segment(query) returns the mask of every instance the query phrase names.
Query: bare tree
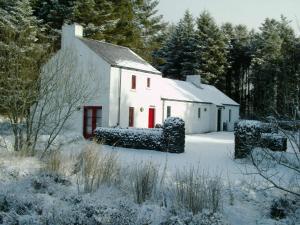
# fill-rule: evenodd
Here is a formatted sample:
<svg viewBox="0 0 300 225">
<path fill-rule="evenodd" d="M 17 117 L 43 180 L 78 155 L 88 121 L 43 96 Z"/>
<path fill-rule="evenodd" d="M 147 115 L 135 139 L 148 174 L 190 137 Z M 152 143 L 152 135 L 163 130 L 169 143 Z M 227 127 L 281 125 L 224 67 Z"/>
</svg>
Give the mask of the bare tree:
<svg viewBox="0 0 300 225">
<path fill-rule="evenodd" d="M 9 116 L 15 138 L 15 150 L 20 150 L 22 149 L 34 154 L 38 141 L 39 137 L 43 134 L 47 135 L 47 140 L 43 147 L 41 157 L 43 157 L 49 149 L 66 124 L 68 120 L 78 109 L 83 103 L 93 98 L 93 89 L 88 84 L 87 80 L 93 79 L 93 66 L 87 66 L 87 71 L 78 64 L 78 57 L 75 51 L 71 49 L 65 49 L 59 51 L 56 55 L 49 60 L 49 62 L 42 67 L 39 78 L 34 80 L 28 80 L 16 77 L 1 79 L 7 84 L 2 86 L 2 91 L 7 92 L 5 96 L 9 96 L 10 99 L 2 100 L 6 103 L 6 111 L 9 112 Z"/>
<path fill-rule="evenodd" d="M 276 188 L 286 192 L 293 195 L 300 197 L 300 136 L 299 121 L 289 121 L 289 130 L 285 124 L 285 129 L 281 128 L 279 121 L 273 121 L 278 128 L 281 134 L 287 138 L 290 147 L 287 152 L 275 152 L 265 148 L 263 148 L 251 151 L 250 156 L 251 162 L 255 169 L 254 172 L 247 172 L 247 174 L 257 174 L 261 176 L 268 184 L 268 188 Z"/>
</svg>

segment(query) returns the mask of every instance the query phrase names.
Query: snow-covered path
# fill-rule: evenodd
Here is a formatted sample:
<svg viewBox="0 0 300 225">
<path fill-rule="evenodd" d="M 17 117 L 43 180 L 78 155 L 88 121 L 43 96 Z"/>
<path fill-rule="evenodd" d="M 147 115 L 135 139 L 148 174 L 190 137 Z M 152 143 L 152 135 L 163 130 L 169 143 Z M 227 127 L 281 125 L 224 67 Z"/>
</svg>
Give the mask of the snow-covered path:
<svg viewBox="0 0 300 225">
<path fill-rule="evenodd" d="M 219 175 L 232 177 L 240 176 L 240 172 L 238 168 L 238 164 L 233 160 L 234 140 L 234 136 L 232 132 L 214 132 L 216 133 L 211 133 L 192 135 L 186 135 L 186 142 L 185 153 L 179 154 L 174 154 L 161 152 L 142 150 L 119 148 L 113 148 L 109 146 L 104 146 L 104 150 L 108 152 L 116 151 L 121 162 L 129 164 L 151 161 L 162 168 L 164 168 L 167 162 L 167 171 L 172 173 L 178 169 L 188 169 L 192 166 L 196 168 L 202 169 Z"/>
</svg>

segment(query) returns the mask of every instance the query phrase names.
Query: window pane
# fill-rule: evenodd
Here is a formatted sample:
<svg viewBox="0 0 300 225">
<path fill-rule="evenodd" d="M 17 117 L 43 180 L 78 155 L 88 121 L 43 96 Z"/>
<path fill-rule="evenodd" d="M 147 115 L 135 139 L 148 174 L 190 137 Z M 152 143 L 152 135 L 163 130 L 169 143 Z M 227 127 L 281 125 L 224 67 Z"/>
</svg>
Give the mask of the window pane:
<svg viewBox="0 0 300 225">
<path fill-rule="evenodd" d="M 87 117 L 92 117 L 92 109 L 87 109 Z"/>
<path fill-rule="evenodd" d="M 97 109 L 96 116 L 97 118 L 101 118 L 102 116 L 102 109 Z"/>
<path fill-rule="evenodd" d="M 96 121 L 96 127 L 98 127 L 102 126 L 102 118 L 97 118 Z"/>
<path fill-rule="evenodd" d="M 92 126 L 88 126 L 86 127 L 87 133 L 88 134 L 92 134 L 93 130 L 92 131 Z"/>
</svg>

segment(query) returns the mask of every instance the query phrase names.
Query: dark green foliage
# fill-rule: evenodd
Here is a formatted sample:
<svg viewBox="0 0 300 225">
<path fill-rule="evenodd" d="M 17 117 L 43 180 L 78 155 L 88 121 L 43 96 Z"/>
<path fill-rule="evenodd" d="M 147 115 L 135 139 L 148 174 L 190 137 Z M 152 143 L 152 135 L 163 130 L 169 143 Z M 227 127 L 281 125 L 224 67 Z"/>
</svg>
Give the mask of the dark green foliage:
<svg viewBox="0 0 300 225">
<path fill-rule="evenodd" d="M 289 202 L 288 200 L 283 198 L 279 198 L 278 200 L 274 200 L 272 203 L 270 210 L 270 214 L 271 218 L 276 219 L 281 219 L 285 218 L 290 210 L 291 207 Z"/>
<path fill-rule="evenodd" d="M 163 151 L 174 153 L 182 153 L 184 152 L 185 144 L 185 124 L 183 120 L 179 118 L 175 117 L 169 117 L 164 121 L 163 128 Z"/>
<path fill-rule="evenodd" d="M 179 118 L 170 117 L 165 120 L 162 128 L 149 129 L 129 128 L 103 128 L 101 127 L 96 129 L 94 138 L 97 143 L 120 147 L 151 150 L 164 151 L 172 153 L 183 153 L 185 144 L 185 132 L 184 121 Z"/>
<path fill-rule="evenodd" d="M 199 45 L 195 31 L 195 24 L 194 19 L 190 13 L 186 10 L 184 17 L 180 21 L 177 26 L 171 29 L 169 37 L 165 42 L 163 46 L 160 50 L 156 52 L 156 56 L 161 58 L 162 62 L 159 67 L 165 76 L 176 79 L 185 80 L 186 75 L 198 74 L 199 70 L 199 62 L 198 64 L 199 56 Z"/>
<path fill-rule="evenodd" d="M 97 128 L 95 132 L 95 138 L 94 136 L 96 142 L 102 144 L 127 148 L 143 149 L 154 150 L 161 150 L 162 134 L 162 129 L 143 129 L 127 128 L 129 129 L 123 128 Z"/>
<path fill-rule="evenodd" d="M 235 124 L 234 132 L 235 140 L 235 158 L 243 158 L 247 157 L 254 147 L 258 147 L 267 148 L 273 151 L 287 151 L 287 138 L 282 136 L 283 135 L 278 134 L 278 129 L 271 123 L 264 123 L 259 121 L 249 120 L 242 120 Z"/>
<path fill-rule="evenodd" d="M 199 63 L 200 73 L 204 79 L 211 84 L 215 85 L 222 90 L 226 89 L 225 88 L 225 76 L 227 68 L 227 45 L 225 36 L 215 22 L 212 16 L 206 11 L 204 11 L 197 20 L 197 33 L 199 41 L 200 49 L 200 61 Z"/>
</svg>

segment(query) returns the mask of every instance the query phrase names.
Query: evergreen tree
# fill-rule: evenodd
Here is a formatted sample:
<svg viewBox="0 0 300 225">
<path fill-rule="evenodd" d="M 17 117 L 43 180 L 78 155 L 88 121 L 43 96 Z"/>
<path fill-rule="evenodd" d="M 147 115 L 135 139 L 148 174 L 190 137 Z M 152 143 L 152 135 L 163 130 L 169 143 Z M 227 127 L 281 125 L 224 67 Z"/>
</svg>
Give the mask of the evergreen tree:
<svg viewBox="0 0 300 225">
<path fill-rule="evenodd" d="M 199 60 L 198 54 L 199 52 L 198 41 L 196 37 L 194 20 L 191 14 L 186 10 L 184 17 L 183 17 L 170 35 L 170 36 L 165 43 L 163 48 L 160 51 L 162 58 L 164 58 L 165 62 L 161 67 L 161 69 L 165 76 L 176 79 L 186 80 L 186 75 L 198 74 L 199 66 L 198 60 Z"/>
<path fill-rule="evenodd" d="M 222 26 L 222 30 L 225 35 L 228 42 L 228 53 L 227 58 L 229 66 L 226 72 L 226 87 L 225 91 L 228 95 L 241 104 L 241 115 L 249 115 L 251 108 L 251 89 L 250 66 L 253 52 L 252 49 L 252 41 L 251 35 L 246 26 L 240 25 L 235 26 L 235 28 L 232 24 L 228 23 Z"/>
<path fill-rule="evenodd" d="M 31 0 L 31 4 L 33 9 L 33 13 L 38 19 L 43 21 L 44 24 L 46 24 L 53 29 L 55 29 L 60 30 L 64 22 L 67 22 L 72 20 L 72 18 L 74 7 L 76 0 Z"/>
<path fill-rule="evenodd" d="M 200 55 L 200 63 L 199 67 L 200 69 L 200 73 L 206 81 L 211 84 L 215 85 L 222 90 L 226 89 L 225 88 L 225 74 L 227 67 L 227 46 L 226 39 L 224 35 L 216 24 L 214 20 L 208 12 L 204 11 L 197 20 L 197 37 L 199 41 L 199 45 L 201 46 Z"/>
<path fill-rule="evenodd" d="M 158 14 L 157 5 L 159 4 L 159 0 L 135 0 L 134 7 L 135 14 L 138 21 L 141 32 L 142 44 L 144 45 L 138 49 L 138 53 L 145 59 L 150 62 L 154 60 L 152 55 L 154 51 L 157 51 L 161 46 L 166 35 L 166 29 L 167 23 L 163 22 L 163 16 Z"/>
</svg>

